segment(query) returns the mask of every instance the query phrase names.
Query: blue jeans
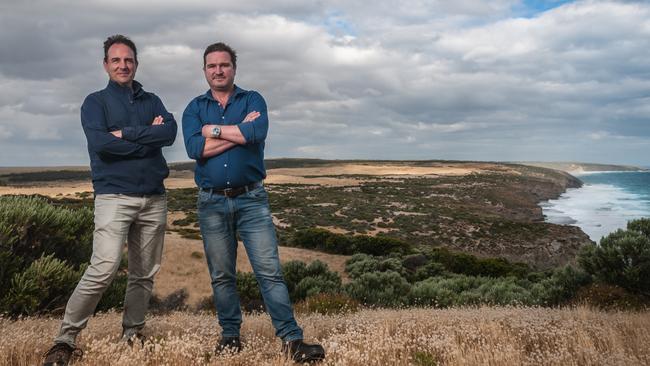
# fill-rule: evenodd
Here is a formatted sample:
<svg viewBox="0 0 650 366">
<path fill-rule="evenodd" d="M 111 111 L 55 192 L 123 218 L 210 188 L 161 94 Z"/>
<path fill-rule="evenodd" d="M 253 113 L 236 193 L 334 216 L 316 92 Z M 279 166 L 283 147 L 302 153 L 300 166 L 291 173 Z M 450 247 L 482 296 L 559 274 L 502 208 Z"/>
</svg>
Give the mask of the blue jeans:
<svg viewBox="0 0 650 366">
<path fill-rule="evenodd" d="M 213 298 L 222 332 L 222 337 L 236 337 L 240 335 L 240 327 L 242 320 L 240 301 L 236 285 L 237 232 L 243 242 L 259 286 L 267 311 L 271 317 L 277 335 L 285 342 L 303 338 L 302 330 L 295 321 L 287 287 L 282 274 L 279 258 L 277 240 L 268 202 L 268 195 L 263 186 L 230 199 L 210 191 L 200 190 L 197 203 L 200 228 L 203 239 L 205 252 L 213 290 Z"/>
</svg>

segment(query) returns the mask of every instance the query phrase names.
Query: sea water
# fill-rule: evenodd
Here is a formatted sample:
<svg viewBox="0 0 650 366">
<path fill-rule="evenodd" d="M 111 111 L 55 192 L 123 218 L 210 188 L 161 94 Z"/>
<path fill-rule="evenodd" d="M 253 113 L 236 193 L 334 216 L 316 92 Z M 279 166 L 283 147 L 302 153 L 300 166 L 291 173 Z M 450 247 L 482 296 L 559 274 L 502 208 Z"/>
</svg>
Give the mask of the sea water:
<svg viewBox="0 0 650 366">
<path fill-rule="evenodd" d="M 620 228 L 625 228 L 628 221 L 643 217 L 650 217 L 650 171 L 640 172 L 591 172 L 574 175 L 585 184 L 580 188 L 570 188 L 557 199 L 548 201 L 540 204 L 547 222 L 579 226 L 593 241 L 597 242 L 604 236 Z"/>
</svg>

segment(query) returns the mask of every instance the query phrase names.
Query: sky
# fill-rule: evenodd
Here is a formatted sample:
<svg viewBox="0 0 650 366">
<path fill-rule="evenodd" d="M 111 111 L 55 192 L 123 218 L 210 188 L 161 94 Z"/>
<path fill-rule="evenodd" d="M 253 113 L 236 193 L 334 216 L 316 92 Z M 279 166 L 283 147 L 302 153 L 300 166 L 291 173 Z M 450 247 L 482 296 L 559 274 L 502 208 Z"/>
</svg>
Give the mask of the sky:
<svg viewBox="0 0 650 366">
<path fill-rule="evenodd" d="M 159 96 L 180 124 L 176 143 L 163 151 L 168 161 L 187 161 L 180 125 L 187 102 L 208 90 L 201 68 L 204 47 L 218 41 L 226 42 L 238 52 L 237 86 L 262 93 L 269 108 L 270 129 L 266 144 L 266 158 L 292 157 L 334 159 L 435 159 L 505 161 L 577 161 L 650 166 L 650 2 L 624 1 L 481 0 L 346 1 L 342 0 L 212 1 L 122 1 L 0 0 L 0 166 L 88 165 L 86 140 L 80 125 L 79 108 L 86 95 L 106 87 L 107 76 L 102 66 L 102 45 L 107 36 L 119 33 L 130 37 L 138 47 L 139 68 L 135 79 Z"/>
</svg>

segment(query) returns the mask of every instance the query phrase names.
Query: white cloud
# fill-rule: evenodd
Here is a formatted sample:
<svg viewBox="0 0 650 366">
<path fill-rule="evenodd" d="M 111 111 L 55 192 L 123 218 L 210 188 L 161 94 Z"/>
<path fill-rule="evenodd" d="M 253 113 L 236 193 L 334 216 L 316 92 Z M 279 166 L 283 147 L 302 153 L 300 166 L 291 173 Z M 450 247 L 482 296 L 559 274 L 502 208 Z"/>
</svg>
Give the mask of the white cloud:
<svg viewBox="0 0 650 366">
<path fill-rule="evenodd" d="M 338 0 L 221 3 L 212 6 L 193 0 L 179 5 L 170 1 L 157 2 L 157 6 L 129 3 L 129 13 L 116 12 L 120 2 L 94 1 L 75 4 L 75 12 L 66 11 L 72 3 L 64 1 L 5 4 L 0 19 L 0 138 L 0 157 L 7 156 L 13 147 L 6 140 L 35 147 L 29 137 L 49 136 L 51 140 L 38 148 L 51 150 L 50 163 L 87 162 L 84 138 L 79 125 L 79 106 L 86 94 L 104 87 L 107 78 L 101 67 L 102 42 L 108 34 L 125 33 L 138 43 L 140 64 L 137 79 L 160 97 L 178 119 L 189 100 L 208 89 L 201 70 L 203 49 L 214 41 L 227 41 L 239 52 L 237 85 L 263 93 L 272 118 L 266 156 L 304 156 L 330 158 L 437 158 L 507 160 L 596 160 L 650 165 L 644 152 L 650 139 L 650 80 L 647 68 L 650 51 L 650 4 L 641 2 L 577 1 L 524 19 L 515 14 L 519 1 L 375 1 L 372 5 Z M 181 137 L 165 154 L 170 161 L 186 159 Z M 624 136 L 637 142 L 622 147 L 613 136 Z"/>
</svg>

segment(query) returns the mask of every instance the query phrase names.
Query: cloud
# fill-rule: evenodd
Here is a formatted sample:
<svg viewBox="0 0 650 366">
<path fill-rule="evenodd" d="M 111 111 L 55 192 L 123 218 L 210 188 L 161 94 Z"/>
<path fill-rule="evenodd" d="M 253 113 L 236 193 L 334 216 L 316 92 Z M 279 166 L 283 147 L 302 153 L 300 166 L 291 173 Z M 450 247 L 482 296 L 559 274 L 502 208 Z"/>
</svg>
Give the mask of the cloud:
<svg viewBox="0 0 650 366">
<path fill-rule="evenodd" d="M 13 156 L 14 148 L 42 143 L 37 149 L 50 149 L 46 164 L 87 164 L 85 140 L 79 125 L 79 104 L 88 93 L 103 88 L 107 78 L 101 66 L 103 40 L 110 34 L 125 33 L 138 43 L 140 64 L 137 79 L 160 97 L 179 120 L 188 101 L 208 89 L 201 70 L 203 49 L 214 41 L 226 41 L 238 51 L 237 85 L 262 92 L 268 104 L 271 122 L 266 156 L 353 158 L 511 160 L 582 160 L 650 164 L 643 152 L 650 140 L 650 79 L 646 61 L 650 58 L 650 5 L 643 2 L 592 1 L 558 2 L 537 9 L 521 1 L 376 1 L 371 5 L 337 0 L 315 1 L 284 1 L 229 2 L 210 7 L 201 1 L 177 2 L 163 1 L 152 5 L 102 1 L 75 3 L 63 1 L 4 4 L 0 17 L 0 127 L 0 165 L 34 164 L 33 160 Z M 174 146 L 164 151 L 170 161 L 187 160 L 180 135 Z M 634 142 L 624 146 L 615 136 L 623 136 Z"/>
</svg>

